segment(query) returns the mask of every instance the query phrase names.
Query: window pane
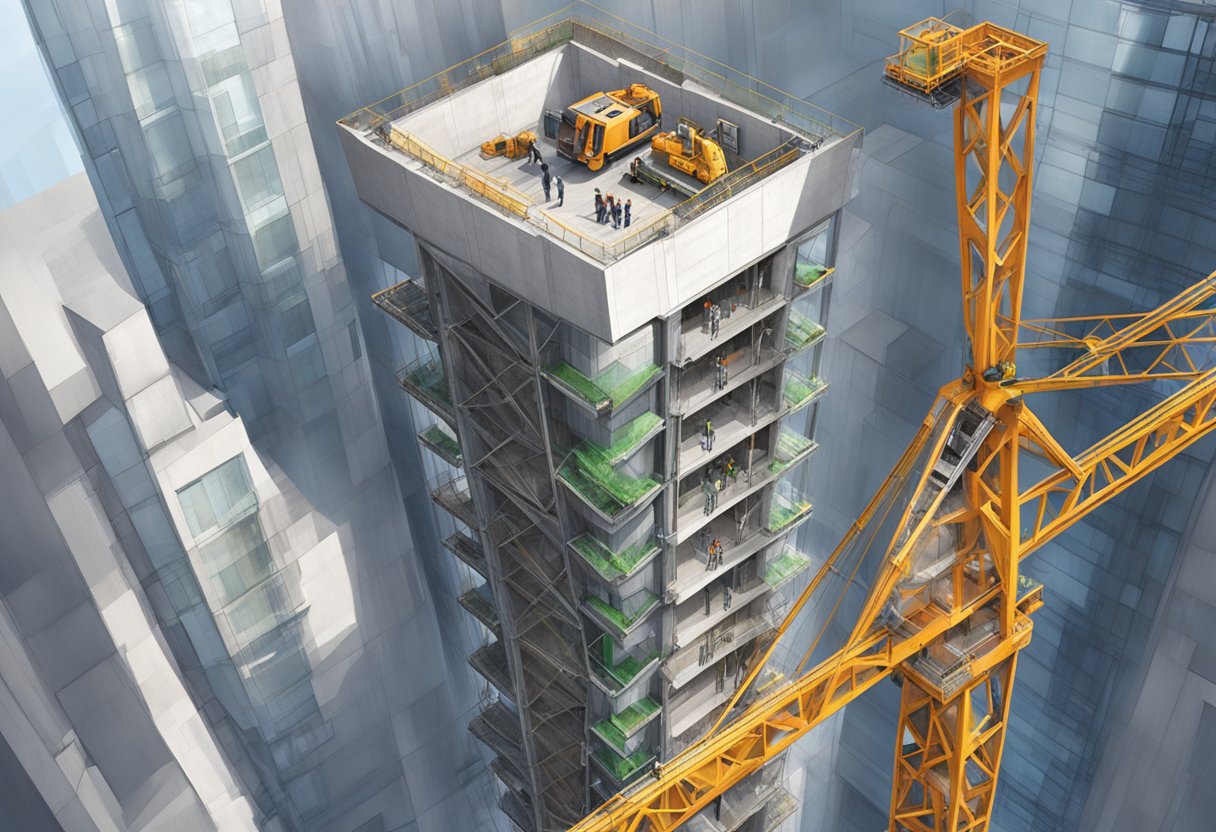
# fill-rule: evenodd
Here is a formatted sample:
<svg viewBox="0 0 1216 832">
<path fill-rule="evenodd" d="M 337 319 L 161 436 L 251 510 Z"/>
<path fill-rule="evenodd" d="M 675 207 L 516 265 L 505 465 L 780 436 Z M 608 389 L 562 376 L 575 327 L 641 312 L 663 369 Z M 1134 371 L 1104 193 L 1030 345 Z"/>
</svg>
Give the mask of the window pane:
<svg viewBox="0 0 1216 832">
<path fill-rule="evenodd" d="M 256 499 L 243 458 L 238 455 L 177 492 L 191 533 L 197 538 L 210 529 L 227 524 L 244 512 L 256 506 Z"/>
<path fill-rule="evenodd" d="M 137 118 L 143 119 L 170 105 L 174 102 L 173 90 L 164 63 L 158 62 L 128 75 L 128 84 Z"/>
<path fill-rule="evenodd" d="M 299 250 L 290 214 L 285 212 L 282 216 L 264 225 L 255 231 L 253 238 L 256 258 L 261 269 L 266 270 L 277 263 L 295 254 Z"/>
<path fill-rule="evenodd" d="M 284 348 L 290 347 L 309 335 L 316 331 L 309 301 L 305 298 L 298 303 L 290 307 L 283 312 L 283 325 L 284 329 L 283 344 Z"/>
<path fill-rule="evenodd" d="M 278 577 L 265 582 L 255 589 L 245 594 L 226 609 L 225 614 L 238 639 L 245 644 L 268 633 L 282 621 L 290 616 L 287 596 Z"/>
<path fill-rule="evenodd" d="M 214 86 L 210 90 L 212 109 L 229 157 L 234 157 L 268 140 L 261 111 L 251 79 L 247 73 L 241 73 Z"/>
<path fill-rule="evenodd" d="M 249 213 L 284 194 L 273 150 L 269 144 L 232 163 L 231 168 L 245 211 Z"/>
<path fill-rule="evenodd" d="M 162 60 L 150 23 L 136 26 L 122 26 L 117 29 L 115 40 L 120 61 L 125 73 L 131 73 L 147 65 Z"/>
</svg>

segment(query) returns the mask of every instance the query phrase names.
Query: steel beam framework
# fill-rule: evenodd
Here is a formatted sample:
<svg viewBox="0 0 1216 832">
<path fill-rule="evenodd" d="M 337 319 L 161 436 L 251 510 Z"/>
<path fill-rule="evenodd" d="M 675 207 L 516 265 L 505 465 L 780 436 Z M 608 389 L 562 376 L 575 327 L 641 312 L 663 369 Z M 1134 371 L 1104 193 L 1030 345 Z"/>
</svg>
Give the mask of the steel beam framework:
<svg viewBox="0 0 1216 832">
<path fill-rule="evenodd" d="M 588 801 L 586 749 L 589 672 L 583 626 L 568 561 L 561 492 L 555 481 L 531 316 L 521 307 L 514 311 L 527 314 L 523 322 L 509 323 L 480 297 L 473 272 L 463 276 L 423 246 L 428 288 L 437 306 L 441 349 L 456 409 L 456 418 L 503 636 L 513 688 L 507 695 L 515 703 L 520 722 L 522 772 L 514 772 L 529 786 L 526 795 L 515 795 L 531 815 L 532 828 L 541 832 L 566 828 L 576 821 Z"/>
</svg>

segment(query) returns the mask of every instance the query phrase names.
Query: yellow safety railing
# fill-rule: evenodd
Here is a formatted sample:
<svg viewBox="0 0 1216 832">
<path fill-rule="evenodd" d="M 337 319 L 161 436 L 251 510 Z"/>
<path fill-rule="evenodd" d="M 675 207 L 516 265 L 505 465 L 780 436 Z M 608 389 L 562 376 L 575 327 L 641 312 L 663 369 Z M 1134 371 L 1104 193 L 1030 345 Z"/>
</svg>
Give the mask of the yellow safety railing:
<svg viewBox="0 0 1216 832">
<path fill-rule="evenodd" d="M 887 76 L 909 87 L 927 93 L 952 80 L 968 68 L 991 75 L 1001 72 L 1010 72 L 1029 61 L 1044 48 L 1042 43 L 1012 30 L 984 22 L 965 28 L 943 19 L 929 18 L 900 31 L 900 52 L 886 59 L 885 71 Z"/>
</svg>

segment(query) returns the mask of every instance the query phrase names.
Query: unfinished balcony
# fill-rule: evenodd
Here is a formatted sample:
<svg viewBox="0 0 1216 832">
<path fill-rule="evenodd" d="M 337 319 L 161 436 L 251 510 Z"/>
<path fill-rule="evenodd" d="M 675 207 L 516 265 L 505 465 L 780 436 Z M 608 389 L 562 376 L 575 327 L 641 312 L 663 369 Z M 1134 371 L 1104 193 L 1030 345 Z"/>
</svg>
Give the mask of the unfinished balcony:
<svg viewBox="0 0 1216 832">
<path fill-rule="evenodd" d="M 758 497 L 762 490 L 780 477 L 769 470 L 770 457 L 763 453 L 756 453 L 751 460 L 737 460 L 739 468 L 737 476 L 720 478 L 722 489 L 716 492 L 716 504 L 706 513 L 707 497 L 702 479 L 696 475 L 685 478 L 682 484 L 684 490 L 677 499 L 676 518 L 676 528 L 670 540 L 677 545 L 683 544 L 716 519 L 728 516 L 735 506 L 750 498 Z M 729 454 L 725 451 L 715 455 L 715 465 Z"/>
<path fill-rule="evenodd" d="M 792 307 L 790 311 L 785 334 L 785 352 L 789 355 L 797 354 L 821 342 L 826 334 L 826 329 L 806 315 Z"/>
<path fill-rule="evenodd" d="M 473 736 L 520 771 L 524 770 L 522 746 L 522 732 L 518 715 L 500 700 L 487 707 L 469 723 L 468 729 Z"/>
<path fill-rule="evenodd" d="M 727 677 L 723 669 L 721 676 L 716 672 L 703 674 L 669 697 L 666 713 L 666 724 L 669 735 L 673 738 L 680 738 L 698 726 L 708 717 L 727 703 L 736 690 L 734 676 Z"/>
<path fill-rule="evenodd" d="M 643 773 L 650 770 L 657 759 L 657 750 L 648 746 L 644 746 L 624 757 L 608 746 L 601 746 L 590 756 L 597 765 L 610 779 L 617 788 L 622 787 Z"/>
<path fill-rule="evenodd" d="M 811 502 L 800 497 L 779 493 L 775 493 L 773 497 L 768 517 L 764 529 L 767 534 L 774 536 L 791 531 L 811 516 L 813 507 Z"/>
<path fill-rule="evenodd" d="M 815 376 L 807 377 L 791 370 L 787 370 L 783 387 L 783 400 L 788 413 L 793 413 L 804 408 L 823 395 L 829 385 L 826 381 Z"/>
<path fill-rule="evenodd" d="M 581 607 L 585 615 L 604 631 L 612 636 L 621 644 L 629 646 L 633 636 L 641 626 L 661 606 L 659 597 L 651 592 L 644 590 L 624 601 L 614 604 L 593 595 L 584 599 Z"/>
<path fill-rule="evenodd" d="M 712 673 L 703 673 L 679 690 L 674 692 L 668 700 L 665 716 L 668 733 L 672 740 L 672 750 L 676 753 L 702 737 L 710 728 L 745 677 L 749 656 L 740 654 L 726 657 L 717 662 Z M 752 692 L 762 694 L 784 679 L 784 675 L 765 667 L 752 686 Z"/>
<path fill-rule="evenodd" d="M 778 437 L 777 444 L 772 460 L 769 464 L 769 469 L 771 473 L 779 475 L 793 467 L 813 453 L 819 448 L 818 443 L 811 439 L 793 431 L 783 430 Z"/>
<path fill-rule="evenodd" d="M 682 325 L 676 363 L 683 366 L 704 357 L 723 344 L 784 307 L 787 301 L 781 294 L 762 288 L 752 296 L 720 304 L 723 314 L 717 335 L 712 337 L 708 323 L 703 314 L 684 321 Z"/>
<path fill-rule="evenodd" d="M 640 450 L 663 430 L 665 424 L 662 418 L 653 412 L 646 412 L 612 432 L 613 440 L 611 445 L 601 448 L 603 455 L 611 465 L 615 465 L 624 462 Z"/>
<path fill-rule="evenodd" d="M 671 412 L 688 417 L 730 393 L 738 390 L 748 383 L 779 365 L 787 356 L 770 344 L 763 343 L 758 346 L 735 351 L 725 357 L 727 369 L 727 383 L 720 387 L 716 382 L 717 371 L 710 359 L 686 367 L 678 372 L 672 398 Z"/>
<path fill-rule="evenodd" d="M 605 636 L 588 647 L 588 658 L 592 672 L 591 681 L 609 698 L 613 708 L 623 707 L 623 701 L 630 697 L 637 698 L 636 693 L 647 684 L 659 667 L 660 659 L 659 653 L 641 650 L 637 656 L 629 655 L 618 657 L 609 637 Z"/>
<path fill-rule="evenodd" d="M 455 425 L 455 411 L 450 388 L 441 363 L 438 358 L 430 355 L 424 355 L 400 371 L 397 376 L 400 386 L 408 393 L 450 425 Z"/>
<path fill-rule="evenodd" d="M 780 766 L 771 770 L 767 767 L 745 779 L 722 796 L 721 800 L 695 815 L 684 827 L 687 832 L 734 832 L 744 826 L 747 821 L 766 808 L 767 804 L 782 791 Z"/>
<path fill-rule="evenodd" d="M 490 762 L 490 769 L 506 787 L 510 791 L 527 791 L 530 787 L 521 770 L 517 770 L 509 759 L 497 754 Z"/>
<path fill-rule="evenodd" d="M 796 258 L 793 282 L 796 288 L 800 290 L 809 289 L 819 289 L 826 285 L 835 271 L 835 267 L 829 267 L 799 252 Z"/>
<path fill-rule="evenodd" d="M 759 577 L 754 577 L 735 587 L 720 580 L 711 583 L 676 606 L 673 623 L 675 643 L 683 645 L 693 643 L 749 603 L 771 591 L 771 586 Z M 722 578 L 724 573 L 718 572 L 717 577 Z"/>
<path fill-rule="evenodd" d="M 462 475 L 440 479 L 431 492 L 432 498 L 439 506 L 465 525 L 474 528 L 480 526 L 466 477 Z"/>
<path fill-rule="evenodd" d="M 810 566 L 811 560 L 810 556 L 803 553 L 794 548 L 789 547 L 766 565 L 763 580 L 773 591 L 777 591 L 803 572 Z"/>
<path fill-rule="evenodd" d="M 685 476 L 722 455 L 724 449 L 731 448 L 780 418 L 784 414 L 772 401 L 774 390 L 769 386 L 768 395 L 759 397 L 753 408 L 730 401 L 720 401 L 700 412 L 695 420 L 685 420 L 683 428 L 689 433 L 681 439 L 677 468 L 680 476 Z M 702 427 L 708 419 L 714 429 L 714 451 L 707 451 L 702 442 Z"/>
<path fill-rule="evenodd" d="M 661 706 L 649 697 L 644 697 L 618 712 L 592 726 L 592 732 L 603 742 L 622 756 L 626 756 L 633 751 L 630 747 L 631 741 L 636 741 L 642 731 L 661 714 Z"/>
<path fill-rule="evenodd" d="M 501 810 L 521 832 L 535 832 L 536 824 L 532 811 L 517 791 L 505 791 L 499 799 L 498 805 Z"/>
<path fill-rule="evenodd" d="M 469 655 L 468 660 L 469 665 L 491 684 L 501 694 L 509 699 L 515 700 L 515 693 L 512 683 L 505 650 L 501 643 L 494 641 L 480 648 Z"/>
<path fill-rule="evenodd" d="M 656 364 L 647 364 L 637 368 L 628 368 L 618 362 L 614 362 L 595 376 L 590 378 L 564 360 L 542 371 L 555 388 L 580 407 L 596 415 L 608 413 L 620 408 L 655 383 L 662 374 L 661 368 Z"/>
<path fill-rule="evenodd" d="M 488 569 L 486 557 L 480 541 L 462 532 L 457 532 L 442 540 L 444 547 L 483 578 L 488 579 Z"/>
<path fill-rule="evenodd" d="M 421 337 L 432 342 L 438 342 L 438 328 L 433 317 L 429 301 L 424 287 L 412 279 L 407 279 L 394 286 L 376 293 L 372 296 L 372 300 L 377 306 Z"/>
<path fill-rule="evenodd" d="M 799 802 L 795 796 L 783 787 L 778 789 L 777 793 L 768 803 L 766 809 L 764 832 L 776 832 L 786 820 L 793 816 L 799 806 Z"/>
<path fill-rule="evenodd" d="M 790 433 L 778 438 L 773 454 L 756 453 L 748 461 L 741 452 L 735 456 L 740 471 L 734 477 L 717 477 L 723 487 L 716 495 L 716 506 L 707 514 L 705 510 L 707 498 L 702 481 L 698 481 L 697 476 L 685 477 L 681 485 L 684 490 L 678 498 L 675 531 L 671 539 L 678 545 L 692 539 L 692 535 L 726 514 L 739 503 L 758 494 L 761 489 L 780 480 L 815 451 L 818 445 L 811 440 Z M 731 453 L 729 449 L 717 453 L 712 463 L 716 472 Z"/>
<path fill-rule="evenodd" d="M 754 556 L 766 546 L 774 544 L 771 538 L 761 534 L 758 524 L 754 521 L 740 530 L 738 524 L 725 517 L 720 517 L 711 522 L 695 539 L 679 546 L 676 552 L 677 563 L 674 579 L 669 582 L 666 589 L 667 600 L 671 603 L 680 603 L 688 599 L 725 573 Z M 707 548 L 714 539 L 719 540 L 723 547 L 720 563 L 713 569 L 709 568 Z"/>
<path fill-rule="evenodd" d="M 458 603 L 477 620 L 497 637 L 501 635 L 501 622 L 497 608 L 487 584 L 482 584 L 461 594 L 458 598 Z"/>
<path fill-rule="evenodd" d="M 639 576 L 644 568 L 653 561 L 661 549 L 656 540 L 650 539 L 614 552 L 592 535 L 584 534 L 570 541 L 569 545 L 573 552 L 589 567 L 589 571 L 603 583 L 612 587 L 620 594 L 631 594 L 630 580 Z"/>
<path fill-rule="evenodd" d="M 437 424 L 432 424 L 418 433 L 418 442 L 449 465 L 458 468 L 463 467 L 463 457 L 459 443 L 450 433 Z"/>
<path fill-rule="evenodd" d="M 668 656 L 662 664 L 662 673 L 674 689 L 682 688 L 716 663 L 730 654 L 746 647 L 754 640 L 772 629 L 774 623 L 766 611 L 753 612 L 741 608 L 732 619 L 711 630 L 694 642 L 682 645 Z"/>
<path fill-rule="evenodd" d="M 658 494 L 661 484 L 654 476 L 633 477 L 616 471 L 611 450 L 590 442 L 585 442 L 577 448 L 565 454 L 565 461 L 560 465 L 558 478 L 584 505 L 610 529 L 617 527 L 643 507 Z"/>
</svg>

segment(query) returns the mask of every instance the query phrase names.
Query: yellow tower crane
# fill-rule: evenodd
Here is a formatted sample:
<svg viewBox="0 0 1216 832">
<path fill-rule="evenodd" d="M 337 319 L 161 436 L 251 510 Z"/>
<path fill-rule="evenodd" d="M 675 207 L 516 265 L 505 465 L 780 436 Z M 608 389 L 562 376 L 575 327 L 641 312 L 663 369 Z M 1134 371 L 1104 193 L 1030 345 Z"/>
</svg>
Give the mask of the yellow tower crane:
<svg viewBox="0 0 1216 832">
<path fill-rule="evenodd" d="M 901 31 L 901 51 L 886 62 L 886 78 L 939 104 L 955 98 L 955 164 L 964 312 L 970 352 L 964 377 L 945 385 L 917 434 L 877 493 L 798 599 L 711 732 L 573 826 L 574 832 L 654 832 L 676 828 L 869 688 L 889 676 L 902 684 L 889 823 L 890 832 L 954 832 L 989 829 L 1019 652 L 1032 637 L 1031 613 L 1042 605 L 1042 587 L 1019 573 L 1020 560 L 1216 428 L 1216 370 L 1206 368 L 1216 343 L 1215 273 L 1146 314 L 1021 321 L 1039 83 L 1047 45 L 987 21 L 965 29 L 934 18 Z M 868 597 L 853 629 L 837 652 L 806 670 L 824 632 L 807 648 L 794 680 L 760 691 L 750 688 L 794 618 L 831 573 L 854 576 L 871 550 L 880 558 Z M 1144 413 L 1080 453 L 1069 454 L 1030 410 L 1027 395 L 1149 381 L 1175 389 Z M 1015 370 L 1018 349 L 1071 350 L 1075 358 L 1047 376 L 1021 379 Z"/>
</svg>

